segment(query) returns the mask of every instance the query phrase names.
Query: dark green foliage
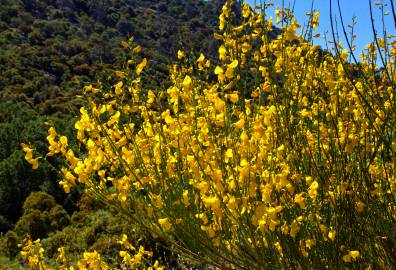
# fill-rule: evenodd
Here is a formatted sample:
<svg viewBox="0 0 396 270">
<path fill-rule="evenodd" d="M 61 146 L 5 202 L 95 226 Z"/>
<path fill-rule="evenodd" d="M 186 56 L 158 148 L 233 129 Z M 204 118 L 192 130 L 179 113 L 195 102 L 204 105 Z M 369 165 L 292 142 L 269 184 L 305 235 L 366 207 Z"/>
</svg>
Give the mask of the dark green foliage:
<svg viewBox="0 0 396 270">
<path fill-rule="evenodd" d="M 61 229 L 69 224 L 70 219 L 67 213 L 63 208 L 63 207 L 57 204 L 53 196 L 43 192 L 32 192 L 23 204 L 23 215 L 16 224 L 14 230 L 18 236 L 23 236 L 27 233 L 33 239 L 42 238 L 46 237 L 50 233 Z"/>
<path fill-rule="evenodd" d="M 18 244 L 28 235 L 33 239 L 43 238 L 47 237 L 49 233 L 59 230 L 70 224 L 70 218 L 68 214 L 61 205 L 57 204 L 54 197 L 44 192 L 32 192 L 23 204 L 23 214 L 16 224 L 13 230 L 8 232 L 0 238 L 0 256 L 6 256 L 11 258 L 15 257 L 19 250 Z"/>
<path fill-rule="evenodd" d="M 36 171 L 32 171 L 24 161 L 24 154 L 19 150 L 15 150 L 8 158 L 0 162 L 0 196 L 1 214 L 14 221 L 20 216 L 22 203 L 30 191 L 39 189 L 46 186 L 48 190 L 55 189 L 55 183 L 49 183 L 50 180 L 56 178 L 50 176 L 51 172 L 50 168 L 43 166 Z"/>
<path fill-rule="evenodd" d="M 60 230 L 64 227 L 68 225 L 70 223 L 70 219 L 68 214 L 64 208 L 60 205 L 56 205 L 55 207 L 50 210 L 49 215 L 50 225 L 51 229 L 55 231 Z"/>
<path fill-rule="evenodd" d="M 97 199 L 91 197 L 84 193 L 80 198 L 78 208 L 79 206 L 79 210 L 84 211 L 94 211 L 99 210 L 105 208 L 105 204 Z"/>
<path fill-rule="evenodd" d="M 38 210 L 32 210 L 21 217 L 16 224 L 15 229 L 18 235 L 29 235 L 33 239 L 37 239 L 45 237 L 50 229 L 49 223 L 50 221 L 46 212 L 41 212 Z"/>
<path fill-rule="evenodd" d="M 71 224 L 63 229 L 52 234 L 45 240 L 45 245 L 46 255 L 49 257 L 56 257 L 58 248 L 64 246 L 68 254 L 77 256 L 86 250 L 96 250 L 108 260 L 113 261 L 117 258 L 117 253 L 121 248 L 120 244 L 117 243 L 123 232 L 134 232 L 134 228 L 129 221 L 122 217 L 113 214 L 107 210 L 84 210 L 74 213 L 71 219 Z"/>
<path fill-rule="evenodd" d="M 137 248 L 142 245 L 148 250 L 153 251 L 155 260 L 159 260 L 161 265 L 165 266 L 169 269 L 200 269 L 198 268 L 192 268 L 190 263 L 180 261 L 176 254 L 165 248 L 165 242 L 158 238 L 154 238 L 146 232 L 137 229 L 130 220 L 126 219 L 124 215 L 117 214 L 102 205 L 101 209 L 97 208 L 100 204 L 94 200 L 83 195 L 84 201 L 80 206 L 81 210 L 73 213 L 70 224 L 59 231 L 52 233 L 46 239 L 42 239 L 47 258 L 56 258 L 59 247 L 64 247 L 69 259 L 73 261 L 85 251 L 98 251 L 104 260 L 114 266 L 120 265 L 121 259 L 118 254 L 120 250 L 126 249 L 118 243 L 124 233 L 128 234 L 128 240 L 133 246 Z M 187 267 L 183 267 L 184 263 Z"/>
<path fill-rule="evenodd" d="M 31 213 L 29 212 L 40 211 L 38 212 L 50 211 L 55 207 L 56 203 L 54 197 L 44 192 L 32 192 L 27 198 L 24 203 L 23 206 L 23 211 L 24 215 Z"/>
<path fill-rule="evenodd" d="M 222 1 L 201 1 L 189 0 L 185 1 L 167 0 L 156 1 L 146 0 L 131 1 L 121 0 L 60 0 L 56 1 L 34 0 L 2 0 L 0 12 L 0 34 L 0 100 L 18 100 L 23 96 L 35 104 L 35 109 L 44 114 L 52 114 L 58 111 L 66 113 L 79 108 L 72 101 L 84 84 L 95 81 L 100 75 L 120 67 L 126 58 L 126 52 L 121 49 L 120 42 L 131 36 L 136 37 L 137 42 L 145 48 L 143 55 L 151 61 L 147 71 L 153 75 L 150 81 L 153 86 L 166 83 L 169 64 L 174 60 L 177 50 L 181 46 L 188 50 L 203 51 L 212 58 L 217 54 L 215 43 L 211 36 Z"/>
<path fill-rule="evenodd" d="M 33 191 L 43 190 L 54 195 L 59 202 L 65 201 L 65 195 L 59 187 L 57 182 L 59 177 L 56 168 L 60 167 L 60 161 L 53 159 L 44 160 L 40 158 L 40 167 L 36 170 L 32 170 L 30 166 L 24 159 L 24 153 L 21 148 L 20 142 L 28 143 L 37 150 L 33 154 L 44 156 L 47 151 L 47 146 L 46 139 L 48 126 L 44 122 L 54 122 L 59 128 L 73 137 L 71 126 L 75 123 L 72 118 L 52 118 L 41 116 L 37 113 L 25 102 L 11 103 L 13 102 L 4 102 L 0 104 L 0 216 L 2 216 L 10 222 L 16 222 L 21 215 L 22 205 L 27 196 Z M 0 226 L 0 232 L 6 232 L 7 228 Z"/>
<path fill-rule="evenodd" d="M 22 204 L 28 194 L 33 190 L 38 190 L 42 184 L 51 179 L 51 173 L 53 179 L 55 174 L 49 167 L 44 164 L 36 171 L 31 170 L 24 160 L 24 154 L 20 146 L 21 141 L 30 142 L 36 142 L 38 149 L 45 150 L 45 141 L 46 133 L 43 121 L 26 103 L 19 103 L 13 104 L 9 102 L 0 104 L 0 215 L 2 215 L 11 221 L 16 221 L 20 216 Z M 46 185 L 50 190 L 55 183 Z"/>
<path fill-rule="evenodd" d="M 0 238 L 0 256 L 5 256 L 11 258 L 13 258 L 18 254 L 19 250 L 18 243 L 19 245 L 19 239 L 17 235 L 14 231 L 8 231 L 5 235 Z"/>
</svg>

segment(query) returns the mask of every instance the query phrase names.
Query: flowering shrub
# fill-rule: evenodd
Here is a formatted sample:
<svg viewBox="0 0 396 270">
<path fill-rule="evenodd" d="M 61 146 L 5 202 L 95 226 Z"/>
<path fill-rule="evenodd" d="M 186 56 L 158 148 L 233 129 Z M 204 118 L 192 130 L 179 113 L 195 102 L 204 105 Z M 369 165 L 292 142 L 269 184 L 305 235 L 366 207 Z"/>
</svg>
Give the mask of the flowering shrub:
<svg viewBox="0 0 396 270">
<path fill-rule="evenodd" d="M 33 241 L 31 239 L 27 238 L 22 245 L 21 258 L 27 261 L 29 269 L 40 269 L 38 270 L 46 269 L 45 266 L 44 249 L 43 249 L 41 244 L 40 239 Z"/>
<path fill-rule="evenodd" d="M 21 258 L 26 261 L 30 269 L 47 270 L 51 269 L 72 270 L 76 269 L 83 270 L 106 270 L 113 269 L 102 259 L 100 254 L 96 251 L 90 252 L 84 252 L 80 259 L 74 263 L 69 260 L 64 248 L 64 247 L 58 248 L 58 255 L 56 258 L 59 268 L 54 268 L 45 262 L 44 249 L 42 246 L 40 239 L 33 241 L 27 237 L 22 245 Z M 159 270 L 163 270 L 163 266 L 162 268 L 157 260 L 150 266 L 147 268 L 143 268 L 150 262 L 149 259 L 153 256 L 152 252 L 146 251 L 142 245 L 137 249 L 130 244 L 126 235 L 123 235 L 119 242 L 125 249 L 119 252 L 119 255 L 122 259 L 122 269 L 138 269 Z"/>
<path fill-rule="evenodd" d="M 116 73 L 120 80 L 111 88 L 87 86 L 84 91 L 87 103 L 80 111 L 82 115 L 76 125 L 78 139 L 87 154 L 77 157 L 68 145 L 68 139 L 49 128 L 49 155 L 62 154 L 68 165 L 61 170 L 63 177 L 60 183 L 68 193 L 74 185 L 82 185 L 87 193 L 112 205 L 128 218 L 155 236 L 166 239 L 170 248 L 188 258 L 223 269 L 314 269 L 326 267 L 330 269 L 357 268 L 391 268 L 394 263 L 395 244 L 396 140 L 395 60 L 396 54 L 395 41 L 390 37 L 378 47 L 370 44 L 357 67 L 347 63 L 349 52 L 336 45 L 341 53 L 333 56 L 296 33 L 300 26 L 288 10 L 276 10 L 276 23 L 282 25 L 282 33 L 270 40 L 273 21 L 265 19 L 265 12 L 252 12 L 246 3 L 242 9 L 242 20 L 235 24 L 232 0 L 225 3 L 220 16 L 219 31 L 214 37 L 221 41 L 218 63 L 213 63 L 202 54 L 194 61 L 179 50 L 179 63 L 171 67 L 172 85 L 167 89 L 142 89 L 140 76 L 149 63 L 147 59 L 139 60 L 139 48 L 124 70 Z M 378 49 L 388 53 L 383 71 L 378 73 L 374 61 Z M 312 34 L 317 26 L 317 12 L 304 32 Z M 131 259 L 126 253 L 120 254 L 127 263 Z M 134 48 L 130 39 L 129 48 Z"/>
</svg>

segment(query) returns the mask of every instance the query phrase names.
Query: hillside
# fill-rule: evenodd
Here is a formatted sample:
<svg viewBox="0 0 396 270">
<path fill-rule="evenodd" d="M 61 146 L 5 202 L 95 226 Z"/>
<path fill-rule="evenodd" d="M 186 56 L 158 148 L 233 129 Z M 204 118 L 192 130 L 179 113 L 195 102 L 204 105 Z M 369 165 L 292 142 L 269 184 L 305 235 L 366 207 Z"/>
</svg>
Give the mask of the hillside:
<svg viewBox="0 0 396 270">
<path fill-rule="evenodd" d="M 181 47 L 198 52 L 205 51 L 207 55 L 215 54 L 214 40 L 212 38 L 213 28 L 216 24 L 219 11 L 223 1 L 167 0 L 156 1 L 144 0 L 105 0 L 101 1 L 85 0 L 59 0 L 55 1 L 37 0 L 1 0 L 0 19 L 0 100 L 25 100 L 32 104 L 39 113 L 51 115 L 56 112 L 67 111 L 75 107 L 71 101 L 74 96 L 86 82 L 92 82 L 123 63 L 125 59 L 125 51 L 121 46 L 121 42 L 131 36 L 144 48 L 143 56 L 150 58 L 150 73 L 154 79 L 153 86 L 162 83 L 168 72 L 168 65 L 176 55 L 177 49 Z"/>
<path fill-rule="evenodd" d="M 116 69 L 121 68 L 126 58 L 126 51 L 120 43 L 132 35 L 143 48 L 142 57 L 149 58 L 149 65 L 144 74 L 150 74 L 150 87 L 167 83 L 169 63 L 173 62 L 179 48 L 198 53 L 204 51 L 207 56 L 215 57 L 217 53 L 213 33 L 223 1 L 169 0 L 154 1 L 148 0 L 104 0 L 100 1 L 88 0 L 0 0 L 0 153 L 0 232 L 5 231 L 21 216 L 21 207 L 24 200 L 32 190 L 43 190 L 52 194 L 65 206 L 64 200 L 73 201 L 60 190 L 57 183 L 60 164 L 57 160 L 43 163 L 39 170 L 34 172 L 24 162 L 20 142 L 27 142 L 35 146 L 39 153 L 46 153 L 45 139 L 47 132 L 46 122 L 56 123 L 61 129 L 73 133 L 73 117 L 81 105 L 75 97 L 85 84 L 94 82 L 102 78 L 106 79 Z"/>
</svg>

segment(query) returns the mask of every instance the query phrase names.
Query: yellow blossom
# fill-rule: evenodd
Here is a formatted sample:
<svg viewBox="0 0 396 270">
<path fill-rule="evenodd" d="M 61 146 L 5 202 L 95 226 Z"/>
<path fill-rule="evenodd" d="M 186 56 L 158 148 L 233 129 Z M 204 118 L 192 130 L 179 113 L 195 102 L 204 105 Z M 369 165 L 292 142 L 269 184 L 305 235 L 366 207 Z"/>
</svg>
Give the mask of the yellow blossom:
<svg viewBox="0 0 396 270">
<path fill-rule="evenodd" d="M 243 6 L 242 11 L 242 15 L 244 18 L 248 18 L 249 17 L 251 12 L 250 7 L 248 3 L 245 3 Z"/>
<path fill-rule="evenodd" d="M 142 47 L 139 45 L 138 45 L 134 48 L 133 48 L 132 52 L 136 54 L 141 52 L 142 51 Z"/>
<path fill-rule="evenodd" d="M 192 84 L 192 80 L 190 76 L 187 75 L 184 79 L 182 84 L 184 88 L 188 89 L 190 88 Z"/>
<path fill-rule="evenodd" d="M 227 55 L 227 51 L 225 47 L 223 46 L 224 45 L 220 46 L 218 50 L 219 54 L 219 59 L 223 61 L 226 60 Z"/>
<path fill-rule="evenodd" d="M 158 219 L 158 222 L 163 230 L 166 231 L 170 231 L 172 229 L 172 225 L 169 220 L 169 218 L 161 218 L 163 219 Z"/>
<path fill-rule="evenodd" d="M 239 97 L 237 92 L 233 92 L 235 93 L 229 94 L 229 98 L 231 102 L 235 103 L 238 102 Z"/>
<path fill-rule="evenodd" d="M 140 64 L 138 64 L 135 71 L 138 76 L 139 76 L 145 67 L 146 67 L 147 63 L 147 59 L 145 57 Z"/>
<path fill-rule="evenodd" d="M 354 251 L 349 251 L 347 255 L 345 255 L 342 257 L 343 261 L 348 263 L 354 261 L 358 259 L 360 255 L 360 252 L 357 250 L 352 250 Z"/>
<path fill-rule="evenodd" d="M 180 60 L 184 58 L 185 56 L 184 52 L 180 50 L 178 50 L 177 55 L 178 59 Z"/>
<path fill-rule="evenodd" d="M 319 24 L 319 18 L 320 12 L 318 11 L 316 12 L 315 12 L 312 18 L 312 25 L 313 29 L 317 29 L 317 28 Z"/>
<path fill-rule="evenodd" d="M 33 170 L 35 170 L 37 169 L 39 165 L 38 160 L 40 158 L 33 158 L 33 150 L 26 144 L 22 143 L 21 146 L 23 150 L 25 153 L 25 160 L 30 164 L 31 164 Z"/>
<path fill-rule="evenodd" d="M 328 238 L 333 241 L 335 240 L 335 238 L 336 232 L 334 230 L 330 230 L 328 234 Z"/>
<path fill-rule="evenodd" d="M 300 209 L 304 209 L 306 206 L 306 201 L 304 197 L 304 193 L 299 193 L 301 194 L 296 194 L 295 197 L 294 201 L 302 208 Z"/>
</svg>

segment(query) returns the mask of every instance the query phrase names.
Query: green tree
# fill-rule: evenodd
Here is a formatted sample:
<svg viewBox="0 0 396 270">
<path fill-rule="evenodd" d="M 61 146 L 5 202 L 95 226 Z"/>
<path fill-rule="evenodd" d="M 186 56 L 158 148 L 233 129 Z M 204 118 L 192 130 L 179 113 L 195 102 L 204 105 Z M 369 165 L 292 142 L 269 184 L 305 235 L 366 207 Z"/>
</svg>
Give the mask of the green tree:
<svg viewBox="0 0 396 270">
<path fill-rule="evenodd" d="M 60 162 L 55 159 L 41 162 L 38 170 L 32 170 L 29 165 L 24 159 L 24 153 L 21 148 L 20 143 L 25 142 L 35 147 L 35 154 L 45 153 L 47 149 L 45 142 L 47 134 L 47 130 L 46 121 L 56 121 L 61 128 L 71 131 L 72 119 L 58 119 L 41 116 L 31 108 L 27 103 L 21 102 L 17 103 L 7 102 L 5 103 L 0 103 L 0 215 L 14 223 L 21 215 L 23 202 L 32 191 L 42 190 L 54 195 L 61 203 L 65 199 L 65 195 L 59 188 L 57 183 L 58 177 L 57 171 L 54 167 L 59 166 Z"/>
</svg>

